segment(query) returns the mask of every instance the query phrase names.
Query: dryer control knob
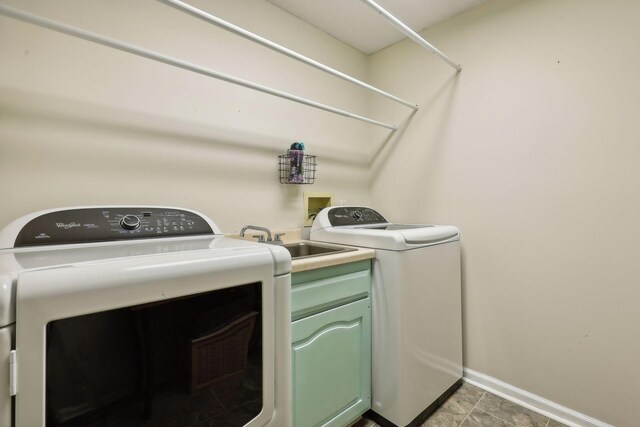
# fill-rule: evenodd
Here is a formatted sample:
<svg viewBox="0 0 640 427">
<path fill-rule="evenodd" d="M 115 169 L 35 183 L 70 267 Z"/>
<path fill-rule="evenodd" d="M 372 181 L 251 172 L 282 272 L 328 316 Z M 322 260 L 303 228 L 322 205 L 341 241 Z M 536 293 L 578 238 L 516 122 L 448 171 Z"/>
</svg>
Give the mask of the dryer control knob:
<svg viewBox="0 0 640 427">
<path fill-rule="evenodd" d="M 121 227 L 126 230 L 134 230 L 139 228 L 140 226 L 140 220 L 137 216 L 133 215 L 126 215 L 121 219 L 120 223 Z"/>
</svg>

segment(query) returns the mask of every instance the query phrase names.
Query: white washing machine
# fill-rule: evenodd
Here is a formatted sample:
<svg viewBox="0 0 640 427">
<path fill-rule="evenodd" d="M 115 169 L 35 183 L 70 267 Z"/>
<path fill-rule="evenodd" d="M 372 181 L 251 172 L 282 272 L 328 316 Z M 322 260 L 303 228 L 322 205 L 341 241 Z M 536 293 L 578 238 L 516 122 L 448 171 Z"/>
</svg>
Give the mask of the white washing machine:
<svg viewBox="0 0 640 427">
<path fill-rule="evenodd" d="M 460 263 L 459 230 L 453 226 L 390 223 L 379 213 L 371 208 L 354 206 L 324 208 L 315 218 L 310 235 L 311 240 L 376 249 L 376 255 L 373 264 L 372 317 L 372 409 L 371 418 L 383 426 L 418 426 L 461 384 L 462 372 L 461 277 Z"/>
<path fill-rule="evenodd" d="M 198 424 L 291 427 L 290 284 L 291 258 L 285 248 L 223 237 L 215 222 L 192 210 L 162 207 L 102 206 L 58 209 L 34 213 L 14 221 L 0 232 L 0 397 L 0 426 L 37 427 L 56 425 L 161 425 L 190 426 Z"/>
</svg>

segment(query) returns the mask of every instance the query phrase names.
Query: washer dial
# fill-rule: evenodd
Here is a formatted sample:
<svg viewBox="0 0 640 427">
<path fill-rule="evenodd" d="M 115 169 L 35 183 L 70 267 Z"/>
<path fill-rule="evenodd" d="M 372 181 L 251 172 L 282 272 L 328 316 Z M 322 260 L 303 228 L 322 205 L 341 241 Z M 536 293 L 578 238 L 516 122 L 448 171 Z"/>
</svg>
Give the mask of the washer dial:
<svg viewBox="0 0 640 427">
<path fill-rule="evenodd" d="M 128 230 L 135 230 L 139 228 L 140 226 L 140 219 L 135 215 L 128 214 L 123 217 L 120 221 L 120 225 L 123 229 Z"/>
</svg>

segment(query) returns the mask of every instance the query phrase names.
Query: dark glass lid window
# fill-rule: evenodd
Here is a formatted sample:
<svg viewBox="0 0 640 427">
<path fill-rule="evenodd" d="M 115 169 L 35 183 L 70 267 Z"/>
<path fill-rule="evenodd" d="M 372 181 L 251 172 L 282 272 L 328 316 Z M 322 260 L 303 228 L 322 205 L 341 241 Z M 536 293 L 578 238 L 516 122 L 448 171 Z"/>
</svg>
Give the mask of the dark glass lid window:
<svg viewBox="0 0 640 427">
<path fill-rule="evenodd" d="M 250 284 L 182 298 L 53 321 L 47 325 L 46 373 L 46 426 L 75 426 L 242 426 L 261 413 L 263 390 L 262 377 L 261 284 Z"/>
</svg>

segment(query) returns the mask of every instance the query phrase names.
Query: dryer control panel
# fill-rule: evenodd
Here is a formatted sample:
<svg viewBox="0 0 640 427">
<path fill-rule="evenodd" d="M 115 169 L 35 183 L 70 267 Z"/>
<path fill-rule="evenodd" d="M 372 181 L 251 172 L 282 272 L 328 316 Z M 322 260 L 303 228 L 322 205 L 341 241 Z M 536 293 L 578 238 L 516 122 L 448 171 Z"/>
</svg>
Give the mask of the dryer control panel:
<svg viewBox="0 0 640 427">
<path fill-rule="evenodd" d="M 179 209 L 138 207 L 105 207 L 103 208 L 87 208 L 67 209 L 43 214 L 29 221 L 20 231 L 16 239 L 14 247 L 83 243 L 139 239 L 174 237 L 207 234 L 215 234 L 206 219 L 193 212 Z"/>
<path fill-rule="evenodd" d="M 361 225 L 387 223 L 387 221 L 383 216 L 373 209 L 365 207 L 333 207 L 328 213 L 328 218 L 332 226 L 338 226 Z"/>
</svg>

